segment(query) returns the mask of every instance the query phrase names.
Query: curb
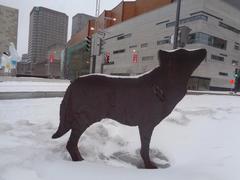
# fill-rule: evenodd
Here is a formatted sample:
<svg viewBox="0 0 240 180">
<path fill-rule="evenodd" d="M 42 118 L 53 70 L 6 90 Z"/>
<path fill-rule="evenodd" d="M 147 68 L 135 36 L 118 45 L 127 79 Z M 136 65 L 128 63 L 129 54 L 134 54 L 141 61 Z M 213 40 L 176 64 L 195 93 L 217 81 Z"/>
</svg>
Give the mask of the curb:
<svg viewBox="0 0 240 180">
<path fill-rule="evenodd" d="M 38 91 L 34 92 L 0 92 L 0 100 L 4 100 L 19 99 L 23 99 L 40 98 L 50 98 L 59 97 L 63 97 L 65 93 L 65 91 Z M 225 93 L 206 92 L 196 91 L 189 91 L 188 90 L 187 95 L 217 95 L 224 96 L 222 95 L 229 96 L 236 96 L 240 97 L 240 95 L 239 94 Z"/>
</svg>

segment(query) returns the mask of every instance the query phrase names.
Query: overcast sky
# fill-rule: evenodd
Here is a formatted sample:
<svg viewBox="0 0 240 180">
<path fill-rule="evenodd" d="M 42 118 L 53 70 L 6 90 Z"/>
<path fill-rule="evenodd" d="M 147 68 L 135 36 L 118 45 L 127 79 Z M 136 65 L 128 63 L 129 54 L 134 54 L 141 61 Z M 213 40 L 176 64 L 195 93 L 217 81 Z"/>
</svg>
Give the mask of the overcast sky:
<svg viewBox="0 0 240 180">
<path fill-rule="evenodd" d="M 34 6 L 41 6 L 58 11 L 62 12 L 68 15 L 69 19 L 68 35 L 68 39 L 70 38 L 72 22 L 72 17 L 78 13 L 85 13 L 94 16 L 95 14 L 96 0 L 0 0 L 0 4 L 6 6 L 7 6 L 18 9 L 19 11 L 18 32 L 18 39 L 17 50 L 20 56 L 24 53 L 27 53 L 28 49 L 27 47 L 28 45 L 29 22 L 30 11 L 31 11 Z M 111 9 L 123 0 L 101 0 L 101 13 L 104 9 L 108 10 Z"/>
</svg>

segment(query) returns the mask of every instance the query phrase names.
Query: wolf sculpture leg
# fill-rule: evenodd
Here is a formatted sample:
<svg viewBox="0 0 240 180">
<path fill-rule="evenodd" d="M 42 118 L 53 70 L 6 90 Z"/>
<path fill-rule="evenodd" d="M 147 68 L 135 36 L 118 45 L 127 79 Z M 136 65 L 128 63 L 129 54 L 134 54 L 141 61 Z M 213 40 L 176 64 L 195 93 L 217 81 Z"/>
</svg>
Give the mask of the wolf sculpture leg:
<svg viewBox="0 0 240 180">
<path fill-rule="evenodd" d="M 84 131 L 80 131 L 80 132 L 76 130 L 72 130 L 71 134 L 66 147 L 68 151 L 69 152 L 71 157 L 73 161 L 79 161 L 83 160 L 83 159 L 79 151 L 78 146 L 78 142 L 80 138 L 80 137 Z"/>
<path fill-rule="evenodd" d="M 140 138 L 141 142 L 141 148 L 140 153 L 142 158 L 144 162 L 145 168 L 149 169 L 153 169 L 157 168 L 155 164 L 152 162 L 151 161 L 149 155 L 149 147 L 152 134 L 154 127 L 146 127 L 140 126 L 139 129 Z"/>
</svg>

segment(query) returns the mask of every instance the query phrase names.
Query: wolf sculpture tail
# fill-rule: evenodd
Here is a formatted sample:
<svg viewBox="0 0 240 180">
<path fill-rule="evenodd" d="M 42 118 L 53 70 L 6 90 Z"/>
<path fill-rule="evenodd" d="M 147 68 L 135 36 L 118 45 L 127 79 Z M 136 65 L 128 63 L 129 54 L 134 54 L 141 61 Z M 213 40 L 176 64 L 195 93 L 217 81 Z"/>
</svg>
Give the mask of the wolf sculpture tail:
<svg viewBox="0 0 240 180">
<path fill-rule="evenodd" d="M 66 92 L 60 106 L 60 122 L 59 126 L 57 130 L 52 136 L 53 139 L 58 138 L 62 136 L 66 133 L 71 129 L 70 124 L 71 124 L 70 120 L 71 121 L 71 104 L 69 102 L 71 98 L 71 93 L 70 88 L 71 90 L 71 84 L 66 91 Z"/>
</svg>

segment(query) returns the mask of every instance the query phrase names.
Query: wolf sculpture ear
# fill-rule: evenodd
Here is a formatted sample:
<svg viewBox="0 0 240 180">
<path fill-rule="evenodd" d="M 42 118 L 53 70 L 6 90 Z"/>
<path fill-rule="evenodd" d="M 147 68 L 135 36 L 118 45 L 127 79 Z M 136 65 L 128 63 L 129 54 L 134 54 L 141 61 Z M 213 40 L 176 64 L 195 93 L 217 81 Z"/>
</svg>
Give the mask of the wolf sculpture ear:
<svg viewBox="0 0 240 180">
<path fill-rule="evenodd" d="M 173 61 L 177 60 L 186 59 L 188 55 L 187 51 L 184 49 L 176 49 L 178 50 L 167 51 L 163 50 L 159 50 L 158 56 L 159 60 L 160 66 L 164 67 L 168 66 L 173 65 L 174 62 Z"/>
<path fill-rule="evenodd" d="M 201 63 L 203 59 L 205 59 L 207 52 L 205 49 L 190 50 L 180 49 L 176 49 L 178 50 L 169 51 L 159 50 L 158 56 L 159 60 L 160 66 L 166 66 L 176 60 L 182 62 L 180 63 L 186 64 L 183 62 L 188 62 L 193 64 L 196 69 L 195 65 L 196 66 L 197 66 Z"/>
<path fill-rule="evenodd" d="M 158 58 L 160 67 L 161 66 L 163 66 L 164 62 L 165 60 L 166 62 L 166 58 L 167 60 L 169 56 L 169 52 L 165 51 L 160 49 L 158 53 Z"/>
</svg>

